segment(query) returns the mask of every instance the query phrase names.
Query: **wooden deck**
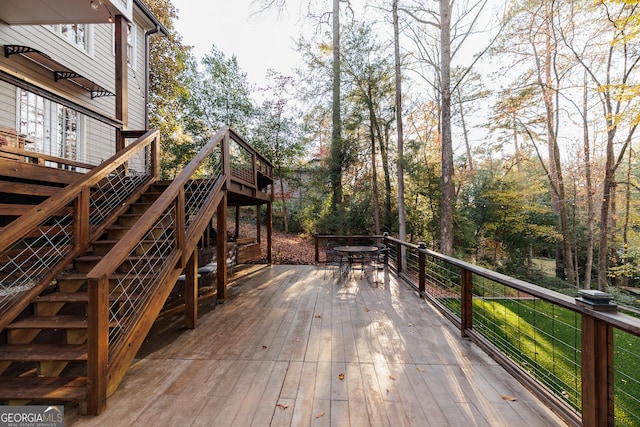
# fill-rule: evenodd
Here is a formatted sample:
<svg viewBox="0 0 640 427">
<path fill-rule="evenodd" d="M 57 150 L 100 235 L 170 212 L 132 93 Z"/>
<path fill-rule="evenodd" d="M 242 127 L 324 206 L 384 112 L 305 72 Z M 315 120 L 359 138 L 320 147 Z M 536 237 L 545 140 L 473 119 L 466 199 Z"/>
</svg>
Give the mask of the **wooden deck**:
<svg viewBox="0 0 640 427">
<path fill-rule="evenodd" d="M 107 410 L 98 417 L 80 417 L 72 407 L 67 410 L 65 425 L 70 426 L 296 426 L 556 426 L 565 424 L 492 360 L 470 342 L 461 338 L 459 331 L 404 283 L 398 284 L 393 276 L 381 274 L 379 284 L 358 278 L 339 283 L 329 274 L 323 281 L 323 269 L 316 266 L 253 266 L 231 287 L 226 304 L 215 306 L 215 299 L 203 302 L 197 330 L 183 330 L 178 318 L 160 320 L 116 393 L 109 399 Z"/>
</svg>

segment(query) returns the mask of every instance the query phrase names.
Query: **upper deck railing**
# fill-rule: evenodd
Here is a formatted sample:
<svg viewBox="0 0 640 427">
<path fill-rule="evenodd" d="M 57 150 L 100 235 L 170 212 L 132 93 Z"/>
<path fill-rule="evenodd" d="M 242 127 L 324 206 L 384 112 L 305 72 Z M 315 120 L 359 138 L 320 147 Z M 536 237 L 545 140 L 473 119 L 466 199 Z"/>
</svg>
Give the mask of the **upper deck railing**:
<svg viewBox="0 0 640 427">
<path fill-rule="evenodd" d="M 415 245 L 387 236 L 316 236 L 316 262 L 321 262 L 322 243 L 331 240 L 359 242 L 375 240 L 382 241 L 389 247 L 388 256 L 389 264 L 398 275 L 418 290 L 421 296 L 431 301 L 453 322 L 459 327 L 463 336 L 470 338 L 571 424 L 587 426 L 640 426 L 640 319 L 623 313 L 611 304 L 599 304 L 587 298 L 574 298 L 428 250 L 425 245 Z"/>
</svg>

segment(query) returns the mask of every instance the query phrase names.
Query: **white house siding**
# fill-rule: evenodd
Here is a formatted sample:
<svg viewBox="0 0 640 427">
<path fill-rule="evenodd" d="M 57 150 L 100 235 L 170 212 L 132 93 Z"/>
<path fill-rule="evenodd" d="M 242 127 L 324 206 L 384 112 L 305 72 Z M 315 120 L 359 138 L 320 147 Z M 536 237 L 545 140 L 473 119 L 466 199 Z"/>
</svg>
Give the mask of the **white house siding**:
<svg viewBox="0 0 640 427">
<path fill-rule="evenodd" d="M 92 47 L 88 53 L 74 46 L 45 26 L 10 26 L 0 23 L 0 49 L 6 44 L 22 45 L 31 47 L 40 51 L 66 67 L 78 73 L 110 91 L 115 93 L 115 75 L 114 30 L 113 24 L 93 24 L 90 35 Z M 51 72 L 18 55 L 12 55 L 8 58 L 0 54 L 0 69 L 17 79 L 45 90 L 55 95 L 71 101 L 106 118 L 115 119 L 115 96 L 108 96 L 91 99 L 91 93 L 66 80 L 55 82 Z M 128 67 L 129 87 L 128 92 L 128 129 L 141 130 L 145 128 L 145 34 L 148 29 L 148 21 L 143 17 L 138 17 L 133 20 L 136 27 L 135 56 L 135 68 Z M 115 150 L 115 128 L 90 117 L 82 116 L 81 121 L 81 137 L 86 143 L 80 150 L 78 160 L 96 164 L 112 155 Z M 0 80 L 0 126 L 18 129 L 16 110 L 17 88 L 9 83 Z"/>
<path fill-rule="evenodd" d="M 0 127 L 11 128 L 15 128 L 16 124 L 15 116 L 16 114 L 16 87 L 6 82 L 0 81 Z"/>
</svg>

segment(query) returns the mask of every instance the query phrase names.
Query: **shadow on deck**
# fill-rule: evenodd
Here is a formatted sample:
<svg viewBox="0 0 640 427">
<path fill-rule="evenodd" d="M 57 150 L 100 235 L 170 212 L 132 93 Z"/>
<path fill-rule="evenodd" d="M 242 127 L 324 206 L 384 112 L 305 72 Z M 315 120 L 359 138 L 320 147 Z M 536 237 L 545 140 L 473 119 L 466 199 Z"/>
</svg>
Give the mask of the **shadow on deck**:
<svg viewBox="0 0 640 427">
<path fill-rule="evenodd" d="M 106 411 L 97 417 L 82 417 L 72 408 L 67 409 L 65 426 L 135 425 L 244 426 L 299 426 L 316 425 L 349 426 L 550 426 L 566 424 L 475 345 L 460 337 L 459 331 L 404 283 L 398 283 L 394 275 L 380 273 L 379 283 L 358 276 L 341 283 L 316 266 L 245 266 L 232 284 L 226 304 L 215 306 L 215 298 L 201 302 L 199 325 L 195 330 L 183 329 L 183 315 L 167 316 L 158 320 L 118 390 L 110 399 Z"/>
</svg>

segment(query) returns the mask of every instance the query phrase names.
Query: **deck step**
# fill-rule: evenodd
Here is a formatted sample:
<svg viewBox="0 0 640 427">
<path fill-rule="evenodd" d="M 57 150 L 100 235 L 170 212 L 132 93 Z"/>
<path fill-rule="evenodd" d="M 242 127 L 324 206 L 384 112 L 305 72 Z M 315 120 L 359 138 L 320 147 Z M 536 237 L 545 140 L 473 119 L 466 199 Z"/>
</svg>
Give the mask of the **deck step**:
<svg viewBox="0 0 640 427">
<path fill-rule="evenodd" d="M 87 398 L 87 381 L 86 377 L 0 377 L 0 400 L 60 401 L 81 401 Z"/>
<path fill-rule="evenodd" d="M 88 302 L 89 297 L 87 292 L 56 292 L 38 296 L 32 301 L 35 303 L 65 303 Z M 110 293 L 109 297 L 109 301 L 114 302 L 128 300 L 135 300 L 140 299 L 136 296 L 129 295 L 129 296 L 119 293 Z"/>
<path fill-rule="evenodd" d="M 18 361 L 27 362 L 31 361 L 35 362 L 42 361 L 87 361 L 87 347 L 83 344 L 76 345 L 64 344 L 7 344 L 0 347 L 0 361 Z"/>
<path fill-rule="evenodd" d="M 52 329 L 88 329 L 88 324 L 86 316 L 74 315 L 56 315 L 54 316 L 36 316 L 22 319 L 5 326 L 5 329 L 43 329 L 47 330 Z M 110 321 L 109 327 L 114 327 L 117 323 Z"/>
<path fill-rule="evenodd" d="M 86 316 L 62 315 L 57 315 L 55 316 L 38 316 L 22 319 L 5 326 L 6 329 L 86 329 L 88 326 Z"/>
</svg>

